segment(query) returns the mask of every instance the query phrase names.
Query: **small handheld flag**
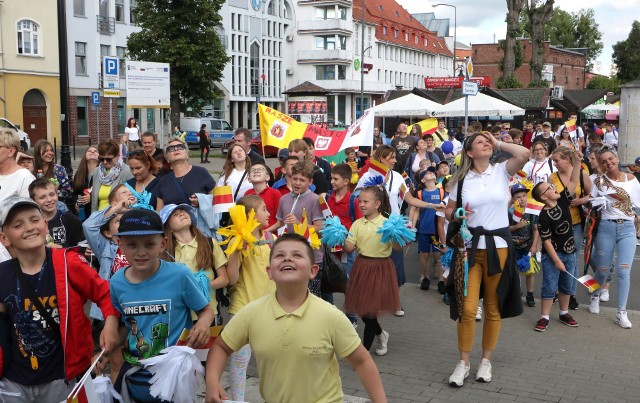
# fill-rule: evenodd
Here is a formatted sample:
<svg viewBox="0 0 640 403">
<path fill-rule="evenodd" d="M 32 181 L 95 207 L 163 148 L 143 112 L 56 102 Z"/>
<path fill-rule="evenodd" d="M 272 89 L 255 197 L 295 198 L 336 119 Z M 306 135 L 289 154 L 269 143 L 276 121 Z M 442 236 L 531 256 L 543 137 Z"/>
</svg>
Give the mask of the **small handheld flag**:
<svg viewBox="0 0 640 403">
<path fill-rule="evenodd" d="M 205 344 L 195 350 L 195 355 L 201 361 L 206 361 L 207 355 L 209 350 L 213 344 L 215 340 L 220 334 L 224 326 L 210 326 L 210 334 L 209 338 Z M 180 335 L 176 346 L 186 346 L 188 342 L 188 337 L 190 333 L 190 329 L 185 328 Z"/>
<path fill-rule="evenodd" d="M 213 213 L 223 213 L 228 211 L 230 207 L 234 207 L 234 202 L 232 192 L 232 186 L 218 186 L 213 189 Z"/>
</svg>

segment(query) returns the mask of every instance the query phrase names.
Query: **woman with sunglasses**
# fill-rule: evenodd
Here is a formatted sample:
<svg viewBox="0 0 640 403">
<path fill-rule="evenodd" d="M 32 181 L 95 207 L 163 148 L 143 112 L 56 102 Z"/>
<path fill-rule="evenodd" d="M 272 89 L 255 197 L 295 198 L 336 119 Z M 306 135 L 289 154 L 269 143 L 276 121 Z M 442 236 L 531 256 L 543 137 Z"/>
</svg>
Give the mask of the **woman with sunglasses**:
<svg viewBox="0 0 640 403">
<path fill-rule="evenodd" d="M 156 210 L 159 211 L 166 205 L 171 204 L 187 204 L 198 207 L 198 200 L 196 194 L 209 194 L 215 186 L 215 182 L 213 178 L 205 168 L 198 166 L 191 165 L 189 161 L 189 153 L 187 145 L 183 140 L 177 139 L 172 139 L 165 148 L 165 158 L 172 167 L 172 171 L 161 177 L 158 186 Z"/>
<path fill-rule="evenodd" d="M 98 147 L 99 158 L 98 156 L 99 165 L 94 171 L 92 176 L 91 211 L 94 212 L 109 207 L 108 197 L 112 190 L 118 185 L 123 184 L 133 176 L 128 166 L 122 160 L 119 154 L 119 145 L 114 140 L 110 139 L 99 144 Z"/>
<path fill-rule="evenodd" d="M 223 168 L 223 172 L 216 185 L 219 186 L 232 186 L 232 194 L 235 195 L 234 202 L 243 197 L 246 191 L 253 188 L 253 187 L 249 180 L 249 173 L 251 165 L 251 161 L 241 145 L 237 144 L 231 146 L 227 153 Z"/>
<path fill-rule="evenodd" d="M 34 146 L 34 167 L 37 178 L 41 173 L 44 178 L 51 179 L 55 179 L 58 183 L 57 187 L 58 191 L 59 200 L 72 208 L 72 187 L 66 170 L 60 165 L 54 162 L 54 152 L 52 143 L 51 143 L 46 140 L 39 140 Z"/>
<path fill-rule="evenodd" d="M 604 146 L 597 153 L 599 165 L 605 174 L 595 178 L 591 193 L 591 197 L 602 197 L 606 198 L 606 205 L 601 210 L 601 218 L 594 244 L 594 249 L 591 255 L 596 267 L 595 278 L 601 286 L 605 283 L 615 253 L 617 257 L 615 265 L 615 271 L 617 278 L 618 310 L 615 316 L 615 323 L 626 329 L 630 329 L 632 325 L 628 318 L 626 308 L 630 287 L 630 274 L 636 250 L 636 237 L 635 222 L 637 218 L 633 209 L 640 207 L 640 184 L 633 174 L 620 172 L 618 154 L 612 147 Z M 599 314 L 599 307 L 601 288 L 591 295 L 588 311 L 594 314 Z"/>
<path fill-rule="evenodd" d="M 128 164 L 134 177 L 126 182 L 127 184 L 133 188 L 137 193 L 141 194 L 146 191 L 151 194 L 149 205 L 155 209 L 157 205 L 157 195 L 159 179 L 155 175 L 159 168 L 157 161 L 146 153 L 144 149 L 139 149 L 129 153 L 128 158 Z"/>
</svg>

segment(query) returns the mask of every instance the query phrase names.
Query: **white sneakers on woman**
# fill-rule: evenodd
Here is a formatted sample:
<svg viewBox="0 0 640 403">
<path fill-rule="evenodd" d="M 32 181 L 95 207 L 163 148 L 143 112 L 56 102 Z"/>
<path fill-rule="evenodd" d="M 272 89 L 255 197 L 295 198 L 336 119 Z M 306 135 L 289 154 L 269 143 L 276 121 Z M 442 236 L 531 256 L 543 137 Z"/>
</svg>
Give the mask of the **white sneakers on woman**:
<svg viewBox="0 0 640 403">
<path fill-rule="evenodd" d="M 487 358 L 483 358 L 478 369 L 476 376 L 476 381 L 480 382 L 489 383 L 492 378 L 492 367 L 491 363 Z"/>
<path fill-rule="evenodd" d="M 616 313 L 615 322 L 616 324 L 625 329 L 630 329 L 632 328 L 632 324 L 629 320 L 627 316 L 627 311 L 619 311 Z"/>
<path fill-rule="evenodd" d="M 470 365 L 466 364 L 464 360 L 460 360 L 457 365 L 453 373 L 449 378 L 449 384 L 454 387 L 459 387 L 463 386 L 465 380 L 469 375 L 470 369 Z M 483 358 L 478 369 L 476 376 L 476 381 L 479 382 L 489 383 L 492 378 L 492 366 L 490 360 Z"/>
</svg>

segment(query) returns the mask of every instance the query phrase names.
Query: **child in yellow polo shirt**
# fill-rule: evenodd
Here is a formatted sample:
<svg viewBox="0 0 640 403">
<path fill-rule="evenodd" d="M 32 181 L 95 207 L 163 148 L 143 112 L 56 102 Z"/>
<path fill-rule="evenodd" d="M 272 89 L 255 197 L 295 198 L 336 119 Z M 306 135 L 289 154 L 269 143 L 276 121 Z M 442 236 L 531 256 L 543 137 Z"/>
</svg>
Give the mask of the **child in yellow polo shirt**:
<svg viewBox="0 0 640 403">
<path fill-rule="evenodd" d="M 220 402 L 228 398 L 220 383 L 220 377 L 230 354 L 248 343 L 256 356 L 260 381 L 260 392 L 263 400 L 270 402 L 343 402 L 343 395 L 336 353 L 346 358 L 358 375 L 370 398 L 374 403 L 387 401 L 378 370 L 370 355 L 362 345 L 350 322 L 342 312 L 309 292 L 307 283 L 319 273 L 312 249 L 305 238 L 294 233 L 286 233 L 276 240 L 271 250 L 270 263 L 267 269 L 270 278 L 275 282 L 276 290 L 242 308 L 230 321 L 209 352 L 206 368 L 207 402 Z"/>
</svg>

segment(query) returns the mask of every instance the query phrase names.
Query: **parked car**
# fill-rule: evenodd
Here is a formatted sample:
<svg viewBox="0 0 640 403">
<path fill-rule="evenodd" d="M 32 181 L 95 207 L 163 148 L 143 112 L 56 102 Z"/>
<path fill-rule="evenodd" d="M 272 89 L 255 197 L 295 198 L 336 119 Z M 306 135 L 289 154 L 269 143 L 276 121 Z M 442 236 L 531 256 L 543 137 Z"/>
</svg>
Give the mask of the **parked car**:
<svg viewBox="0 0 640 403">
<path fill-rule="evenodd" d="M 273 146 L 266 146 L 264 150 L 265 155 L 263 154 L 261 137 L 260 130 L 251 130 L 251 148 L 256 152 L 264 157 L 277 157 L 279 149 Z M 234 141 L 232 140 L 223 144 L 221 150 L 223 155 L 226 155 L 229 149 Z"/>
<path fill-rule="evenodd" d="M 202 124 L 206 124 L 206 129 L 210 135 L 210 143 L 212 147 L 220 147 L 226 142 L 233 139 L 234 130 L 227 121 L 218 118 L 210 117 L 188 117 L 180 119 L 180 129 L 186 132 L 185 140 L 189 146 L 195 147 L 199 147 L 199 139 L 198 134 Z"/>
<path fill-rule="evenodd" d="M 0 127 L 5 128 L 10 128 L 16 130 L 19 136 L 21 145 L 21 151 L 26 151 L 31 147 L 31 143 L 29 137 L 27 133 L 21 130 L 19 125 L 15 125 L 8 120 L 4 118 L 0 118 Z"/>
</svg>

